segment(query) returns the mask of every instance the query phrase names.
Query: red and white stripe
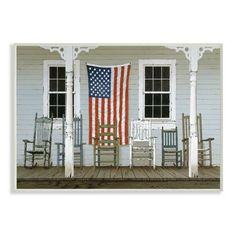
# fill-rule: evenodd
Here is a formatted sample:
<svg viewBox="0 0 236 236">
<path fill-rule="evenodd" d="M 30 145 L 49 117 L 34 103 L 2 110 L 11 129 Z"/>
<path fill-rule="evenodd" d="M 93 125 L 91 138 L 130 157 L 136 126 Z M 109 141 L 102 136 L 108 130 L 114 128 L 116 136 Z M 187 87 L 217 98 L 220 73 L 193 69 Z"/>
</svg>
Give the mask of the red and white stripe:
<svg viewBox="0 0 236 236">
<path fill-rule="evenodd" d="M 99 120 L 101 124 L 114 124 L 116 121 L 117 127 L 117 133 L 120 140 L 121 145 L 128 145 L 128 116 L 129 108 L 128 110 L 129 102 L 129 81 L 131 64 L 125 64 L 125 65 L 113 66 L 111 68 L 111 98 L 103 98 L 89 97 L 89 144 L 92 144 L 93 140 L 92 139 L 93 137 L 97 138 L 95 131 Z M 102 68 L 105 66 L 101 66 Z M 109 131 L 110 130 L 104 130 Z"/>
</svg>

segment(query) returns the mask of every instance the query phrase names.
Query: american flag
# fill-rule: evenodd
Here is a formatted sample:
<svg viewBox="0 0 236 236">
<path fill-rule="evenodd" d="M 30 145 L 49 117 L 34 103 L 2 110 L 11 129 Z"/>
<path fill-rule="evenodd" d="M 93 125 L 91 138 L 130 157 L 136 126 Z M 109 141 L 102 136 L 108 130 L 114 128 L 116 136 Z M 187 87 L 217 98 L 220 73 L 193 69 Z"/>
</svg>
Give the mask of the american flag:
<svg viewBox="0 0 236 236">
<path fill-rule="evenodd" d="M 117 124 L 117 133 L 120 140 L 121 145 L 128 145 L 128 117 L 129 87 L 129 83 L 130 71 L 131 65 L 129 64 L 114 66 L 103 66 L 93 65 L 87 64 L 88 77 L 89 93 L 89 144 L 92 144 L 92 139 L 93 137 L 97 138 L 95 130 L 97 130 L 98 121 L 102 124 Z"/>
</svg>

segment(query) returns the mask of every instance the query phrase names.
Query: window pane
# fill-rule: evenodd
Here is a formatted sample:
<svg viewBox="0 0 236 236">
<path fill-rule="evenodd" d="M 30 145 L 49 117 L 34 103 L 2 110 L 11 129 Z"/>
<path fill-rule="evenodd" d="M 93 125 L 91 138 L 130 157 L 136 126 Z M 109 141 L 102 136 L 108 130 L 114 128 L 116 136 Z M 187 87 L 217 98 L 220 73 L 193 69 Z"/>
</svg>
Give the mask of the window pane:
<svg viewBox="0 0 236 236">
<path fill-rule="evenodd" d="M 65 67 L 58 67 L 58 78 L 62 78 L 65 79 L 66 78 L 65 75 Z"/>
<path fill-rule="evenodd" d="M 153 81 L 151 80 L 146 80 L 145 83 L 145 91 L 152 91 L 152 87 Z"/>
<path fill-rule="evenodd" d="M 154 78 L 162 79 L 161 78 L 161 67 L 154 67 Z"/>
<path fill-rule="evenodd" d="M 159 106 L 154 106 L 154 117 L 156 118 L 160 118 L 161 116 L 161 107 Z"/>
<path fill-rule="evenodd" d="M 50 73 L 49 77 L 51 78 L 55 78 L 53 79 L 57 78 L 57 67 L 50 67 L 50 72 L 49 75 Z"/>
<path fill-rule="evenodd" d="M 57 118 L 57 107 L 55 106 L 50 106 L 49 116 L 51 117 L 52 116 L 55 118 Z"/>
<path fill-rule="evenodd" d="M 153 70 L 152 69 L 154 68 L 152 67 L 145 67 L 145 78 L 150 78 L 148 79 L 153 78 L 153 76 L 152 72 Z"/>
<path fill-rule="evenodd" d="M 169 96 L 171 95 L 167 94 L 163 94 L 162 97 L 162 105 L 169 105 Z"/>
<path fill-rule="evenodd" d="M 154 83 L 154 91 L 161 91 L 161 80 L 155 80 Z"/>
<path fill-rule="evenodd" d="M 57 94 L 50 94 L 50 105 L 57 105 Z"/>
<path fill-rule="evenodd" d="M 170 89 L 169 84 L 169 80 L 162 80 L 162 91 L 169 91 Z"/>
<path fill-rule="evenodd" d="M 65 94 L 58 94 L 58 105 L 65 105 Z"/>
<path fill-rule="evenodd" d="M 58 91 L 65 91 L 65 80 L 58 80 Z"/>
<path fill-rule="evenodd" d="M 151 94 L 145 94 L 145 105 L 152 105 L 152 99 L 153 95 Z"/>
<path fill-rule="evenodd" d="M 145 106 L 145 117 L 148 118 L 152 118 L 152 106 Z"/>
<path fill-rule="evenodd" d="M 170 68 L 168 67 L 162 67 L 162 78 L 168 78 L 169 80 L 170 76 Z"/>
<path fill-rule="evenodd" d="M 162 117 L 165 118 L 169 118 L 169 106 L 162 106 Z"/>
<path fill-rule="evenodd" d="M 161 105 L 161 94 L 154 94 L 154 105 Z"/>
<path fill-rule="evenodd" d="M 58 109 L 58 118 L 62 118 L 64 114 L 65 117 L 65 106 L 59 106 Z"/>
<path fill-rule="evenodd" d="M 50 91 L 57 91 L 57 80 L 50 80 Z"/>
</svg>

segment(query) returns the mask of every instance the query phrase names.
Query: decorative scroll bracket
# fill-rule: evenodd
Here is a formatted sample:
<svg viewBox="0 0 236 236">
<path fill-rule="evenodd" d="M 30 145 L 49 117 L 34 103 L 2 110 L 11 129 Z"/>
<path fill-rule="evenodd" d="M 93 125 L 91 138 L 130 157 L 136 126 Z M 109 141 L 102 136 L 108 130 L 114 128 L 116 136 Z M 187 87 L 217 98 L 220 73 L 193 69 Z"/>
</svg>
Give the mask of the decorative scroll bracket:
<svg viewBox="0 0 236 236">
<path fill-rule="evenodd" d="M 71 47 L 73 48 L 73 60 L 75 60 L 81 52 L 85 52 L 87 53 L 92 49 L 94 49 L 98 47 L 99 46 L 95 45 L 93 46 L 75 46 Z M 55 52 L 55 51 L 59 53 L 62 59 L 65 60 L 65 47 L 69 47 L 67 46 L 40 46 L 43 48 L 47 50 L 50 50 L 50 52 Z"/>
<path fill-rule="evenodd" d="M 94 49 L 98 47 L 99 46 L 81 46 L 77 47 L 73 47 L 73 59 L 76 59 L 78 55 L 82 52 L 86 52 L 87 53 L 92 49 Z"/>
<path fill-rule="evenodd" d="M 184 52 L 185 56 L 189 61 L 189 71 L 198 71 L 198 61 L 202 58 L 203 54 L 207 51 L 213 52 L 214 49 L 219 48 L 218 46 L 208 46 L 194 45 L 190 45 L 188 46 L 166 46 L 167 48 L 174 49 L 177 51 L 175 52 L 180 52 L 180 51 Z"/>
</svg>

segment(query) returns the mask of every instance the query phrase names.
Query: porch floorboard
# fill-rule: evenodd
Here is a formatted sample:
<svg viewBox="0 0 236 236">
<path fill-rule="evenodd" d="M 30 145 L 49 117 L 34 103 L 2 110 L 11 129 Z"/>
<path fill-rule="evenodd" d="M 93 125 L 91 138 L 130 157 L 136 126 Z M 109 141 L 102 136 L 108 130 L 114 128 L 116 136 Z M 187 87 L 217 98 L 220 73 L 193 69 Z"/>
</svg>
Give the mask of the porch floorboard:
<svg viewBox="0 0 236 236">
<path fill-rule="evenodd" d="M 199 168 L 199 174 L 198 178 L 188 178 L 188 168 L 164 167 L 157 167 L 154 169 L 151 167 L 117 167 L 119 168 L 111 167 L 76 167 L 74 178 L 64 178 L 64 167 L 54 167 L 47 169 L 40 167 L 29 169 L 31 168 L 17 167 L 17 189 L 60 189 L 67 188 L 71 189 L 76 188 L 80 188 L 84 189 L 88 188 L 113 189 L 153 189 L 151 188 L 160 189 L 220 189 L 220 167 L 203 167 Z"/>
</svg>

